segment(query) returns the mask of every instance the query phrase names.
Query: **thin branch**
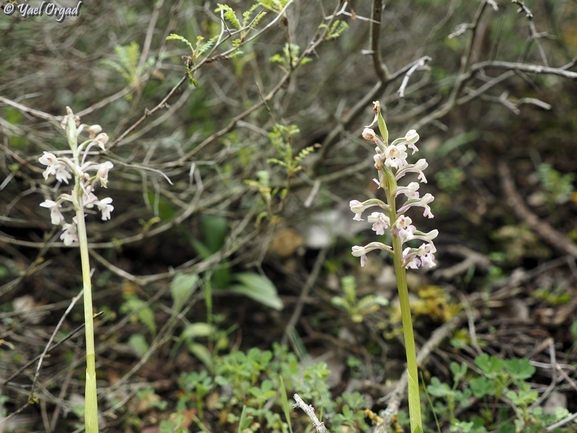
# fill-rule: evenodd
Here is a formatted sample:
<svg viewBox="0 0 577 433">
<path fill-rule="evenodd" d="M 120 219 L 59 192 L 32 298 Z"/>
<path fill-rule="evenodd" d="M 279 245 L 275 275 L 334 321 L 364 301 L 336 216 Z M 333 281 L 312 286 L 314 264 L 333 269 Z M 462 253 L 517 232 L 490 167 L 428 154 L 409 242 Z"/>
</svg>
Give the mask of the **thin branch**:
<svg viewBox="0 0 577 433">
<path fill-rule="evenodd" d="M 366 53 L 371 54 L 373 65 L 378 81 L 373 87 L 361 100 L 357 102 L 337 126 L 333 128 L 329 134 L 325 139 L 316 155 L 315 172 L 320 165 L 337 142 L 337 138 L 361 115 L 370 103 L 381 96 L 389 83 L 396 77 L 390 76 L 388 69 L 382 61 L 380 41 L 381 37 L 383 7 L 383 0 L 373 0 L 370 33 L 371 37 L 370 42 L 370 49 Z M 410 64 L 407 69 L 406 70 L 410 69 Z"/>
<path fill-rule="evenodd" d="M 327 251 L 327 247 L 321 249 L 313 266 L 313 268 L 306 281 L 290 319 L 285 328 L 285 332 L 281 341 L 281 345 L 287 345 L 289 334 L 293 331 L 300 317 L 307 297 L 311 289 L 317 280 L 319 274 L 325 261 Z"/>
<path fill-rule="evenodd" d="M 408 70 L 403 79 L 400 87 L 397 93 L 400 98 L 404 98 L 404 93 L 407 86 L 410 78 L 416 70 L 430 70 L 426 63 L 432 60 L 430 56 L 424 56 L 417 60 L 412 67 Z"/>
<path fill-rule="evenodd" d="M 327 433 L 327 430 L 323 423 L 319 421 L 314 411 L 314 407 L 311 405 L 307 405 L 298 394 L 294 394 L 293 397 L 295 400 L 294 408 L 299 408 L 303 410 L 311 420 L 315 429 L 319 433 Z"/>
<path fill-rule="evenodd" d="M 477 63 L 471 66 L 471 70 L 472 72 L 487 68 L 503 69 L 526 72 L 536 74 L 543 74 L 556 75 L 568 79 L 577 80 L 577 72 L 567 71 L 568 68 L 574 65 L 575 59 L 568 65 L 557 68 L 546 66 L 504 61 L 488 61 Z"/>
</svg>

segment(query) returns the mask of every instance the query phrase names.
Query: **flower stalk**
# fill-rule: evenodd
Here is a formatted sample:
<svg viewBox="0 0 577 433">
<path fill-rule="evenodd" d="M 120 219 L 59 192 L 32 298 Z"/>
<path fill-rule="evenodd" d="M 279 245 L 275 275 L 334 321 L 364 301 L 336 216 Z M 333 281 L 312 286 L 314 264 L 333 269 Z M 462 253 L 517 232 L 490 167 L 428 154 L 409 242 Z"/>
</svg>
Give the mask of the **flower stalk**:
<svg viewBox="0 0 577 433">
<path fill-rule="evenodd" d="M 67 140 L 72 153 L 72 158 L 58 157 L 52 153 L 46 151 L 38 161 L 47 167 L 42 175 L 47 179 L 52 174 L 60 184 L 66 183 L 74 177 L 74 186 L 70 192 L 60 194 L 56 201 L 46 199 L 40 206 L 50 209 L 51 222 L 55 225 L 62 225 L 63 231 L 60 237 L 67 246 L 78 244 L 80 251 L 82 277 L 84 292 L 84 307 L 86 350 L 85 418 L 85 432 L 90 433 L 98 433 L 98 410 L 93 312 L 91 275 L 85 215 L 85 210 L 96 207 L 101 213 L 102 220 L 108 220 L 113 209 L 111 198 L 98 199 L 94 192 L 97 185 L 106 188 L 108 181 L 108 172 L 114 165 L 109 161 L 99 164 L 89 160 L 89 150 L 95 145 L 104 150 L 108 139 L 107 134 L 101 132 L 101 126 L 78 125 L 80 121 L 73 113 L 67 106 L 67 113 L 61 125 L 66 131 Z M 67 222 L 61 210 L 65 203 L 71 203 L 75 214 L 71 222 Z M 89 133 L 89 139 L 78 145 L 79 136 L 85 130 Z M 92 176 L 89 172 L 96 172 Z"/>
<path fill-rule="evenodd" d="M 423 172 L 428 165 L 425 159 L 420 159 L 414 165 L 407 162 L 407 147 L 415 153 L 419 150 L 415 144 L 420 137 L 415 130 L 411 130 L 403 137 L 388 143 L 388 131 L 377 100 L 374 104 L 375 117 L 371 125 L 364 128 L 363 137 L 376 145 L 374 159 L 379 179 L 374 180 L 385 192 L 386 202 L 376 199 L 370 199 L 363 202 L 356 200 L 350 202 L 351 211 L 355 214 L 354 220 L 361 221 L 363 212 L 370 207 L 378 207 L 381 211 L 373 212 L 367 217 L 377 235 L 383 235 L 386 229 L 391 231 L 392 245 L 386 245 L 380 242 L 372 242 L 364 246 L 352 246 L 352 256 L 359 257 L 363 267 L 367 260 L 366 253 L 375 250 L 382 250 L 391 253 L 393 257 L 400 304 L 407 362 L 409 415 L 411 433 L 423 433 L 420 400 L 417 359 L 406 274 L 406 268 L 435 267 L 434 256 L 436 250 L 432 241 L 438 234 L 437 229 L 426 233 L 419 231 L 412 223 L 412 219 L 404 214 L 412 207 L 420 207 L 424 209 L 423 215 L 429 218 L 433 217 L 429 204 L 435 198 L 428 193 L 421 197 L 418 191 L 421 183 L 427 182 Z M 411 182 L 405 186 L 399 186 L 398 181 L 408 173 L 416 173 L 419 182 Z M 421 245 L 417 247 L 402 247 L 406 242 L 421 240 Z M 370 127 L 377 123 L 381 138 Z M 396 202 L 404 197 L 405 202 L 398 207 Z"/>
</svg>

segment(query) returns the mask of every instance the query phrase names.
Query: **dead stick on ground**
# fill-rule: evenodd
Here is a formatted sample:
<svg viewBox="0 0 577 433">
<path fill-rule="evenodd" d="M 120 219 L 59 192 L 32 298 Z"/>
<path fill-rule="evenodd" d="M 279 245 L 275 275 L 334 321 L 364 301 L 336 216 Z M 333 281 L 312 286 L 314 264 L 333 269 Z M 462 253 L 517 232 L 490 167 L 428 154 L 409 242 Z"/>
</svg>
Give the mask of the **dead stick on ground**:
<svg viewBox="0 0 577 433">
<path fill-rule="evenodd" d="M 577 245 L 569 240 L 566 236 L 557 231 L 547 223 L 541 220 L 525 205 L 524 201 L 517 191 L 509 169 L 505 163 L 500 163 L 498 168 L 501 179 L 502 188 L 507 200 L 509 207 L 515 212 L 516 216 L 520 219 L 535 232 L 546 242 L 558 251 L 577 257 Z"/>
</svg>

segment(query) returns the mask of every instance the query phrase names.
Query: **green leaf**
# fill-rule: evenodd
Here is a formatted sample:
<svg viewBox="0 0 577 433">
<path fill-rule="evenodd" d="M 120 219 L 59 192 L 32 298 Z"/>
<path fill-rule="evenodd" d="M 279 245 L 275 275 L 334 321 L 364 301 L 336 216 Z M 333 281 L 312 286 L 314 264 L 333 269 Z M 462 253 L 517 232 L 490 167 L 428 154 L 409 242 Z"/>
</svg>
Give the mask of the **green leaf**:
<svg viewBox="0 0 577 433">
<path fill-rule="evenodd" d="M 228 223 L 227 219 L 221 216 L 211 215 L 202 215 L 201 220 L 201 227 L 202 235 L 206 245 L 211 253 L 212 254 L 220 250 L 224 244 L 228 230 Z"/>
<path fill-rule="evenodd" d="M 286 390 L 282 376 L 279 375 L 280 386 L 281 398 L 283 412 L 289 428 L 289 433 L 293 433 L 291 420 L 290 415 L 290 407 L 288 401 L 287 393 Z"/>
<path fill-rule="evenodd" d="M 467 364 L 464 363 L 458 364 L 455 362 L 451 362 L 450 367 L 452 373 L 453 373 L 455 383 L 456 382 L 458 382 L 466 375 L 468 368 Z"/>
<path fill-rule="evenodd" d="M 489 377 L 494 377 L 496 373 L 502 372 L 505 366 L 505 362 L 502 360 L 494 356 L 489 357 L 489 355 L 485 353 L 475 358 L 474 362 L 478 367 L 482 369 L 484 374 Z"/>
<path fill-rule="evenodd" d="M 259 275 L 260 274 L 250 273 L 241 273 L 234 276 L 236 280 L 238 280 L 240 284 L 233 285 L 230 289 L 232 292 L 244 295 L 264 305 L 277 310 L 282 310 L 283 306 L 282 301 L 278 295 L 277 290 L 273 283 L 268 279 Z"/>
<path fill-rule="evenodd" d="M 196 357 L 211 371 L 213 367 L 212 360 L 212 356 L 209 350 L 203 345 L 199 343 L 187 342 L 187 347 L 190 353 Z"/>
<path fill-rule="evenodd" d="M 201 322 L 197 322 L 199 323 L 194 323 L 187 326 L 183 331 L 181 335 L 181 339 L 193 339 L 199 337 L 207 337 L 213 334 L 215 330 L 214 326 L 207 323 Z"/>
<path fill-rule="evenodd" d="M 139 299 L 134 295 L 125 295 L 125 302 L 120 306 L 120 311 L 124 313 L 130 312 L 131 313 L 135 313 L 136 317 L 141 323 L 145 324 L 153 335 L 157 334 L 156 333 L 156 325 L 154 316 L 154 312 L 152 310 L 145 301 Z"/>
<path fill-rule="evenodd" d="M 132 334 L 129 338 L 128 345 L 140 355 L 142 356 L 148 351 L 149 347 L 148 343 L 146 341 L 145 337 L 141 334 Z"/>
<path fill-rule="evenodd" d="M 147 205 L 150 205 L 161 220 L 166 221 L 172 220 L 176 215 L 176 211 L 172 204 L 161 196 L 152 191 L 148 191 L 146 197 Z"/>
<path fill-rule="evenodd" d="M 496 389 L 494 382 L 491 381 L 484 377 L 479 377 L 470 381 L 470 385 L 471 389 L 476 397 L 480 398 L 486 395 L 495 395 Z"/>
<path fill-rule="evenodd" d="M 378 114 L 377 118 L 377 122 L 380 134 L 382 138 L 385 145 L 388 145 L 388 137 L 389 135 L 385 120 L 384 119 L 381 113 L 380 108 Z"/>
<path fill-rule="evenodd" d="M 248 428 L 251 423 L 253 419 L 253 417 L 247 415 L 246 406 L 243 406 L 243 407 L 240 419 L 238 425 L 238 433 L 242 433 Z"/>
<path fill-rule="evenodd" d="M 234 11 L 230 6 L 221 4 L 218 4 L 218 6 L 215 10 L 216 13 L 224 12 L 223 14 L 225 19 L 234 27 L 239 30 L 241 29 L 241 24 L 236 16 L 235 12 Z"/>
<path fill-rule="evenodd" d="M 157 335 L 156 334 L 156 325 L 155 318 L 153 310 L 149 307 L 143 307 L 138 313 L 138 319 L 144 324 L 145 324 L 153 336 Z"/>
<path fill-rule="evenodd" d="M 167 36 L 166 40 L 178 40 L 188 45 L 191 50 L 191 53 L 194 53 L 194 48 L 190 42 L 185 38 L 177 34 L 174 34 L 174 33 Z"/>
<path fill-rule="evenodd" d="M 429 394 L 435 397 L 440 397 L 444 398 L 454 393 L 448 385 L 448 384 L 440 382 L 440 381 L 437 377 L 433 377 L 430 384 L 426 387 Z"/>
<path fill-rule="evenodd" d="M 173 301 L 173 309 L 178 312 L 181 311 L 185 303 L 198 287 L 197 283 L 199 279 L 198 275 L 194 274 L 177 274 L 173 279 L 170 285 L 170 290 Z"/>
<path fill-rule="evenodd" d="M 515 358 L 507 361 L 506 368 L 509 373 L 510 373 L 513 380 L 524 380 L 528 379 L 534 375 L 536 368 L 530 364 L 528 359 L 524 358 L 520 359 Z"/>
</svg>

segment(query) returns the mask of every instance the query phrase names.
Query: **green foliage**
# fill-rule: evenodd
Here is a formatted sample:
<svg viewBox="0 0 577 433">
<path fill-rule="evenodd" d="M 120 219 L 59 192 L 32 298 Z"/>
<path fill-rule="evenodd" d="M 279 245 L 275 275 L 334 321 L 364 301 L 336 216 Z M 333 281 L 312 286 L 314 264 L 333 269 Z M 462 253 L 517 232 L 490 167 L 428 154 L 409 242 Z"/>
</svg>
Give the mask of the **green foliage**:
<svg viewBox="0 0 577 433">
<path fill-rule="evenodd" d="M 186 73 L 190 84 L 199 87 L 199 83 L 194 77 L 193 67 L 201 55 L 202 55 L 212 48 L 219 36 L 216 36 L 206 42 L 204 37 L 199 35 L 194 46 L 187 39 L 180 35 L 172 33 L 165 40 L 177 40 L 186 44 L 191 49 L 191 56 L 186 56 Z"/>
<path fill-rule="evenodd" d="M 552 288 L 540 288 L 533 291 L 533 296 L 538 299 L 542 300 L 553 306 L 562 305 L 566 304 L 571 301 L 572 295 L 567 292 L 565 288 L 561 286 L 559 286 Z"/>
<path fill-rule="evenodd" d="M 440 170 L 434 175 L 437 182 L 438 187 L 448 193 L 453 194 L 457 193 L 460 189 L 465 179 L 465 175 L 464 170 L 460 167 L 453 167 L 444 170 Z"/>
<path fill-rule="evenodd" d="M 232 293 L 242 294 L 264 305 L 280 311 L 283 307 L 282 301 L 278 295 L 275 285 L 265 277 L 253 272 L 248 272 L 232 274 L 227 261 L 223 259 L 216 270 L 214 270 L 210 276 L 209 284 L 205 284 L 205 293 L 207 302 L 211 303 L 211 294 L 206 294 L 207 288 L 211 291 L 213 286 L 217 289 L 225 289 Z M 228 229 L 228 221 L 223 217 L 202 215 L 200 224 L 202 241 L 187 234 L 190 242 L 202 259 L 206 259 L 220 252 L 224 248 Z"/>
<path fill-rule="evenodd" d="M 538 166 L 537 171 L 541 182 L 546 192 L 545 197 L 548 204 L 553 208 L 557 204 L 561 204 L 565 203 L 570 199 L 571 195 L 574 191 L 573 182 L 575 179 L 575 173 L 570 173 L 562 174 L 554 169 L 549 164 L 543 163 Z"/>
<path fill-rule="evenodd" d="M 369 427 L 365 420 L 365 413 L 364 411 L 367 406 L 367 403 L 362 395 L 358 392 L 348 393 L 350 392 L 345 392 L 341 397 L 337 398 L 337 402 L 341 407 L 341 411 L 334 418 L 335 421 L 343 426 L 351 427 L 355 431 L 366 431 Z"/>
<path fill-rule="evenodd" d="M 309 57 L 299 58 L 300 51 L 300 47 L 296 44 L 290 43 L 286 43 L 283 49 L 283 54 L 276 54 L 270 57 L 269 61 L 272 63 L 278 63 L 280 68 L 286 73 L 300 65 L 307 64 L 313 60 Z"/>
<path fill-rule="evenodd" d="M 173 310 L 180 312 L 185 304 L 185 303 L 196 290 L 198 287 L 199 276 L 195 274 L 186 274 L 178 273 L 173 279 L 170 285 L 170 290 L 173 301 Z"/>
<path fill-rule="evenodd" d="M 258 0 L 258 3 L 262 6 L 276 13 L 280 13 L 284 7 L 288 4 L 289 0 Z"/>
<path fill-rule="evenodd" d="M 158 194 L 153 191 L 148 191 L 145 196 L 146 203 L 153 209 L 155 215 L 162 221 L 169 221 L 173 219 L 177 214 L 176 209 L 171 205 L 172 204 L 159 194 Z M 160 222 L 157 220 L 149 220 L 151 221 L 141 223 L 146 231 L 150 227 L 155 223 Z"/>
<path fill-rule="evenodd" d="M 479 137 L 479 131 L 473 130 L 468 132 L 460 134 L 450 138 L 443 142 L 443 143 L 437 151 L 436 156 L 441 159 L 446 157 L 457 150 L 474 141 Z"/>
<path fill-rule="evenodd" d="M 216 215 L 201 215 L 200 228 L 201 238 L 198 239 L 186 233 L 187 238 L 202 259 L 206 259 L 219 252 L 225 245 L 226 236 L 228 232 L 228 221 L 224 217 Z M 211 284 L 218 289 L 226 288 L 230 284 L 231 278 L 231 272 L 226 259 L 223 259 L 212 273 L 210 277 Z"/>
<path fill-rule="evenodd" d="M 469 432 L 482 433 L 496 430 L 500 433 L 524 431 L 534 433 L 541 432 L 548 425 L 552 424 L 566 416 L 567 411 L 563 410 L 551 415 L 543 413 L 542 408 L 534 405 L 540 396 L 527 381 L 534 375 L 535 369 L 527 359 L 515 359 L 505 360 L 484 353 L 473 360 L 480 373 L 472 373 L 466 364 L 451 363 L 450 368 L 453 375 L 453 386 L 443 383 L 434 376 L 427 387 L 428 394 L 435 398 L 433 409 L 437 417 L 447 417 L 451 424 L 451 432 Z M 481 415 L 473 417 L 469 421 L 457 420 L 457 413 L 472 411 Z M 475 409 L 471 406 L 477 401 L 481 401 L 481 407 Z M 511 429 L 511 418 L 513 418 L 515 427 Z M 497 406 L 501 407 L 499 411 L 493 410 Z"/>
<path fill-rule="evenodd" d="M 259 7 L 259 3 L 255 3 L 246 11 L 242 15 L 242 24 L 235 12 L 229 5 L 223 4 L 219 4 L 215 12 L 218 13 L 222 12 L 225 20 L 233 26 L 240 33 L 240 37 L 234 39 L 232 43 L 234 47 L 240 47 L 245 40 L 250 30 L 255 28 L 266 14 L 266 12 L 260 12 L 253 18 L 254 11 Z"/>
<path fill-rule="evenodd" d="M 282 310 L 283 306 L 282 301 L 278 295 L 277 290 L 273 283 L 267 278 L 252 272 L 235 274 L 234 279 L 238 282 L 229 287 L 229 290 L 234 293 L 242 294 L 264 305 L 277 310 Z"/>
<path fill-rule="evenodd" d="M 186 326 L 178 339 L 176 344 L 173 349 L 173 351 L 177 349 L 182 342 L 184 342 L 189 352 L 197 358 L 210 369 L 212 369 L 212 356 L 206 345 L 196 341 L 196 339 L 204 337 L 211 337 L 215 334 L 216 330 L 214 326 L 210 324 L 201 322 L 196 322 Z"/>
<path fill-rule="evenodd" d="M 326 29 L 327 33 L 324 40 L 333 40 L 337 39 L 344 33 L 349 29 L 349 24 L 344 21 L 339 20 L 335 20 L 330 27 L 324 23 L 319 26 L 319 29 Z"/>
<path fill-rule="evenodd" d="M 367 404 L 359 392 L 349 393 L 345 392 L 335 400 L 331 396 L 327 383 L 329 372 L 324 362 L 302 368 L 294 354 L 289 352 L 287 347 L 275 344 L 272 351 L 264 351 L 254 348 L 246 352 L 234 351 L 215 360 L 212 375 L 206 371 L 183 373 L 178 380 L 179 390 L 178 395 L 177 410 L 163 426 L 178 429 L 184 425 L 182 414 L 193 408 L 199 416 L 193 419 L 201 429 L 202 420 L 205 415 L 207 400 L 210 396 L 211 410 L 221 412 L 221 422 L 229 426 L 223 426 L 223 431 L 254 431 L 260 429 L 285 433 L 293 433 L 291 416 L 294 412 L 287 396 L 297 393 L 308 403 L 313 405 L 320 420 L 326 414 L 331 416 L 331 431 L 342 431 L 349 427 L 361 432 L 367 429 L 364 410 Z"/>
<path fill-rule="evenodd" d="M 131 322 L 140 322 L 146 326 L 154 338 L 156 335 L 156 323 L 153 310 L 150 305 L 133 294 L 124 294 L 125 301 L 120 308 L 120 312 L 126 314 L 131 314 Z"/>
<path fill-rule="evenodd" d="M 271 188 L 270 183 L 270 173 L 265 170 L 260 170 L 256 172 L 257 180 L 248 179 L 244 180 L 244 183 L 257 190 L 260 194 L 266 208 L 266 210 L 260 212 L 256 219 L 259 224 L 261 220 L 266 217 L 274 214 L 272 206 L 273 199 L 278 193 L 280 188 Z"/>
<path fill-rule="evenodd" d="M 301 162 L 310 154 L 314 151 L 314 147 L 310 146 L 302 149 L 296 156 L 292 144 L 293 138 L 301 132 L 296 125 L 288 125 L 276 124 L 268 135 L 271 143 L 277 152 L 277 157 L 267 159 L 267 163 L 283 167 L 286 173 L 285 188 L 271 188 L 270 181 L 271 176 L 268 170 L 261 170 L 256 173 L 258 181 L 250 179 L 243 181 L 248 185 L 259 191 L 260 194 L 266 208 L 257 216 L 257 222 L 260 222 L 263 218 L 267 217 L 271 218 L 282 209 L 290 188 L 290 181 L 293 176 L 302 169 Z M 273 200 L 276 196 L 280 197 L 280 203 L 278 209 L 273 208 Z"/>
<path fill-rule="evenodd" d="M 341 285 L 345 296 L 336 296 L 331 299 L 332 304 L 345 310 L 348 314 L 353 322 L 357 323 L 361 323 L 366 315 L 370 314 L 377 311 L 382 306 L 388 305 L 388 300 L 384 297 L 372 295 L 367 295 L 359 300 L 357 297 L 357 290 L 355 276 L 346 276 L 341 279 Z"/>
<path fill-rule="evenodd" d="M 268 135 L 272 144 L 278 152 L 278 158 L 269 158 L 267 162 L 279 165 L 285 168 L 289 179 L 296 173 L 302 169 L 301 163 L 304 158 L 314 151 L 314 147 L 310 146 L 303 149 L 295 156 L 292 144 L 293 138 L 301 132 L 296 125 L 286 125 L 276 124 Z"/>
<path fill-rule="evenodd" d="M 284 416 L 286 421 L 288 425 L 289 433 L 293 433 L 292 426 L 290 419 L 290 415 L 291 407 L 289 404 L 286 389 L 283 378 L 279 375 L 280 388 L 281 396 L 281 405 Z"/>
<path fill-rule="evenodd" d="M 143 75 L 153 66 L 155 59 L 151 57 L 147 59 L 143 67 L 138 66 L 141 53 L 139 45 L 135 41 L 126 46 L 117 45 L 114 49 L 117 60 L 103 59 L 102 63 L 114 69 L 121 74 L 129 87 L 134 90 L 140 89 Z"/>
<path fill-rule="evenodd" d="M 228 29 L 229 34 L 234 36 L 232 43 L 233 50 L 229 50 L 225 56 L 230 59 L 243 53 L 239 48 L 247 41 L 247 37 L 250 31 L 254 30 L 266 14 L 264 11 L 253 15 L 260 4 L 254 3 L 249 9 L 242 13 L 242 20 L 238 17 L 236 12 L 228 4 L 219 4 L 215 10 L 216 13 L 221 14 L 225 22 L 232 26 L 233 30 Z M 182 42 L 188 46 L 192 54 L 185 57 L 186 74 L 191 85 L 199 87 L 198 81 L 194 77 L 195 67 L 201 57 L 215 47 L 216 42 L 219 41 L 220 35 L 215 35 L 205 42 L 205 37 L 201 35 L 197 36 L 194 46 L 188 39 L 175 33 L 168 35 L 167 40 L 177 40 Z"/>
<path fill-rule="evenodd" d="M 550 250 L 543 245 L 533 230 L 526 226 L 514 224 L 503 226 L 491 234 L 492 238 L 497 241 L 504 256 L 503 260 L 510 264 L 516 264 L 527 257 L 534 257 L 545 258 L 551 255 Z"/>
</svg>

